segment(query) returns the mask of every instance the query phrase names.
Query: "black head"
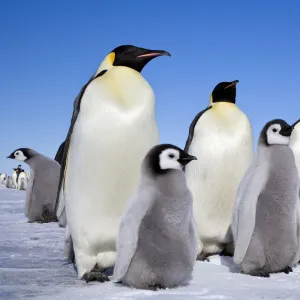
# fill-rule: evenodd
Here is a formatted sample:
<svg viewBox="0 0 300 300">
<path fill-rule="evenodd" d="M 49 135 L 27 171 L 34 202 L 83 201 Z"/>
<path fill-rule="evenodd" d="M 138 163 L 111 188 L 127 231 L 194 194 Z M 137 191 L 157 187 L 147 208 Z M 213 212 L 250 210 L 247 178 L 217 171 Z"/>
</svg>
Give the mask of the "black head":
<svg viewBox="0 0 300 300">
<path fill-rule="evenodd" d="M 32 150 L 28 148 L 19 148 L 11 153 L 7 158 L 14 159 L 21 161 L 26 161 L 26 160 L 31 158 L 35 155 L 32 152 Z M 21 165 L 17 166 L 21 168 Z"/>
<path fill-rule="evenodd" d="M 289 145 L 291 135 L 293 130 L 296 125 L 300 120 L 300 119 L 295 122 L 295 123 L 291 125 L 287 124 L 285 120 L 279 119 L 275 119 L 270 121 L 269 121 L 264 127 L 261 132 L 259 142 L 268 146 L 273 145 Z"/>
<path fill-rule="evenodd" d="M 151 50 L 130 45 L 123 45 L 114 49 L 110 54 L 113 66 L 123 66 L 131 68 L 139 72 L 141 72 L 145 65 L 154 58 L 161 56 L 171 56 L 169 52 L 162 50 Z"/>
<path fill-rule="evenodd" d="M 235 103 L 236 101 L 236 85 L 239 81 L 237 80 L 235 80 L 231 82 L 222 82 L 216 85 L 211 95 L 211 99 L 212 103 L 221 102 L 226 102 Z"/>
<path fill-rule="evenodd" d="M 168 171 L 174 169 L 182 170 L 184 166 L 188 164 L 190 161 L 198 159 L 195 157 L 190 155 L 178 147 L 171 144 L 159 144 L 161 145 L 154 146 L 148 153 L 146 157 L 146 161 L 148 162 L 148 167 L 156 174 L 164 174 Z"/>
</svg>

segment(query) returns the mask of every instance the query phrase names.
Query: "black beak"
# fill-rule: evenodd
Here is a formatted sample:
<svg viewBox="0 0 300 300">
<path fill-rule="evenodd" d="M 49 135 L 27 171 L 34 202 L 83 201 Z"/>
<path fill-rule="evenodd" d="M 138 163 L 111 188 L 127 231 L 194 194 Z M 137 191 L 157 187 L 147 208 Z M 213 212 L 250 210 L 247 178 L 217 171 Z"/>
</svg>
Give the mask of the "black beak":
<svg viewBox="0 0 300 300">
<path fill-rule="evenodd" d="M 197 160 L 197 158 L 196 157 L 191 155 L 188 155 L 179 159 L 178 160 L 179 163 L 184 166 L 186 165 L 193 160 Z"/>
<path fill-rule="evenodd" d="M 5 158 L 15 159 L 13 158 L 15 158 L 12 152 L 10 155 Z"/>
<path fill-rule="evenodd" d="M 299 118 L 296 122 L 291 125 L 292 128 L 294 129 L 294 128 L 300 121 L 300 120 Z"/>
<path fill-rule="evenodd" d="M 160 56 L 170 56 L 172 55 L 168 52 L 163 50 L 146 50 L 144 54 L 141 54 L 136 57 L 137 58 L 143 58 L 147 57 L 150 58 L 154 58 Z"/>
<path fill-rule="evenodd" d="M 233 81 L 227 86 L 224 88 L 226 89 L 233 86 L 237 86 L 236 85 L 239 81 L 240 80 L 235 80 Z"/>
</svg>

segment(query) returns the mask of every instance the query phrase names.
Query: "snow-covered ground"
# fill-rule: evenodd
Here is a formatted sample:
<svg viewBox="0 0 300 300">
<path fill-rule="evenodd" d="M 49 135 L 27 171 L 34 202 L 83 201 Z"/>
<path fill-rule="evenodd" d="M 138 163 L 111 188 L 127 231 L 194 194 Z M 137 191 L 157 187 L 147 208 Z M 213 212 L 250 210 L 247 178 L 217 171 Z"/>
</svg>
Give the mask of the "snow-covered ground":
<svg viewBox="0 0 300 300">
<path fill-rule="evenodd" d="M 105 283 L 86 283 L 77 279 L 73 266 L 65 261 L 63 255 L 63 229 L 59 228 L 57 223 L 45 224 L 29 224 L 23 214 L 25 197 L 25 192 L 6 188 L 0 186 L 0 299 L 10 300 L 19 299 L 52 300 L 64 299 L 77 300 L 126 300 L 147 299 L 164 300 L 187 299 L 191 300 L 198 299 L 252 300 L 261 299 L 282 299 L 289 300 L 300 299 L 300 266 L 293 273 L 272 275 L 268 278 L 258 278 L 240 274 L 230 258 L 213 257 L 210 263 L 196 263 L 192 281 L 189 286 L 162 291 L 149 291 L 137 290 L 115 285 L 111 282 Z"/>
</svg>

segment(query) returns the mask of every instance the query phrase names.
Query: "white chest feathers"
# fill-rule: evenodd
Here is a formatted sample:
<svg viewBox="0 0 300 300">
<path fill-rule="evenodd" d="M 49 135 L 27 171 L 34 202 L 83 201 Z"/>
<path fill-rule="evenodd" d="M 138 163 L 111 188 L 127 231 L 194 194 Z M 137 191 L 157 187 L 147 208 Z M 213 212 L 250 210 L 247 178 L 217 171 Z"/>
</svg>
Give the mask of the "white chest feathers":
<svg viewBox="0 0 300 300">
<path fill-rule="evenodd" d="M 295 157 L 296 165 L 298 170 L 299 178 L 300 176 L 300 123 L 298 123 L 295 127 L 292 133 L 290 141 L 290 146 L 293 151 Z"/>
<path fill-rule="evenodd" d="M 159 136 L 155 116 L 155 104 L 153 91 L 149 85 L 139 73 L 126 67 L 114 67 L 90 84 L 86 90 L 81 102 L 80 112 L 73 130 L 68 158 L 67 172 L 65 183 L 65 196 L 68 224 L 73 235 L 75 231 L 85 235 L 84 242 L 90 244 L 98 243 L 99 247 L 94 245 L 95 253 L 101 250 L 101 244 L 105 246 L 107 250 L 113 250 L 118 229 L 120 216 L 129 198 L 132 194 L 139 180 L 140 166 L 142 160 L 150 148 L 159 143 Z"/>
<path fill-rule="evenodd" d="M 186 174 L 188 185 L 193 195 L 194 201 L 194 210 L 200 236 L 211 238 L 221 241 L 225 238 L 227 227 L 230 223 L 235 195 L 239 182 L 245 173 L 253 158 L 253 141 L 251 125 L 247 117 L 235 104 L 221 102 L 213 105 L 213 107 L 202 115 L 198 121 L 195 127 L 193 140 L 189 149 L 189 154 L 196 156 L 198 160 L 186 166 Z"/>
</svg>

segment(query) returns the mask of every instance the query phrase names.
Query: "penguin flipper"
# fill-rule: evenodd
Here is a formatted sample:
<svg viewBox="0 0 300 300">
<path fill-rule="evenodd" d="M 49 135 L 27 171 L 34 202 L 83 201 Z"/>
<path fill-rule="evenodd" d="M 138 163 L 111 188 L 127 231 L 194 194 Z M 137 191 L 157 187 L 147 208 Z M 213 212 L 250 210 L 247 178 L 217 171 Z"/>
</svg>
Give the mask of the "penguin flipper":
<svg viewBox="0 0 300 300">
<path fill-rule="evenodd" d="M 243 260 L 250 243 L 255 226 L 256 214 L 256 208 L 258 199 L 263 187 L 267 180 L 267 168 L 265 163 L 255 159 L 251 166 L 249 168 L 241 181 L 237 191 L 233 212 L 232 223 L 231 227 L 234 240 L 234 259 L 235 263 L 240 264 Z"/>
<path fill-rule="evenodd" d="M 117 253 L 116 260 L 114 268 L 113 279 L 114 282 L 120 282 L 126 274 L 136 250 L 138 241 L 138 234 L 140 225 L 142 220 L 154 202 L 156 196 L 156 192 L 152 187 L 147 188 L 143 187 L 143 188 L 140 187 L 135 195 L 130 199 L 126 210 L 121 219 L 118 237 L 117 238 Z"/>
<path fill-rule="evenodd" d="M 213 107 L 210 105 L 205 109 L 200 112 L 196 115 L 189 128 L 189 134 L 187 139 L 186 142 L 185 146 L 184 151 L 188 153 L 189 148 L 193 139 L 194 134 L 194 130 L 197 123 L 200 117 L 207 111 Z"/>
<path fill-rule="evenodd" d="M 59 180 L 58 188 L 55 206 L 55 213 L 57 213 L 61 191 L 62 185 L 63 187 L 66 172 L 67 164 L 67 159 L 70 145 L 71 137 L 73 130 L 75 124 L 80 111 L 81 100 L 88 85 L 95 79 L 105 74 L 107 70 L 103 70 L 98 74 L 96 76 L 94 75 L 90 78 L 88 82 L 84 85 L 75 99 L 73 105 L 73 112 L 71 122 L 68 133 L 66 139 L 63 143 L 65 143 L 63 149 L 63 153 L 61 161 L 60 179 Z"/>
<path fill-rule="evenodd" d="M 56 161 L 61 165 L 63 157 L 65 145 L 65 141 L 63 142 L 62 142 L 58 150 L 54 159 Z"/>
</svg>

